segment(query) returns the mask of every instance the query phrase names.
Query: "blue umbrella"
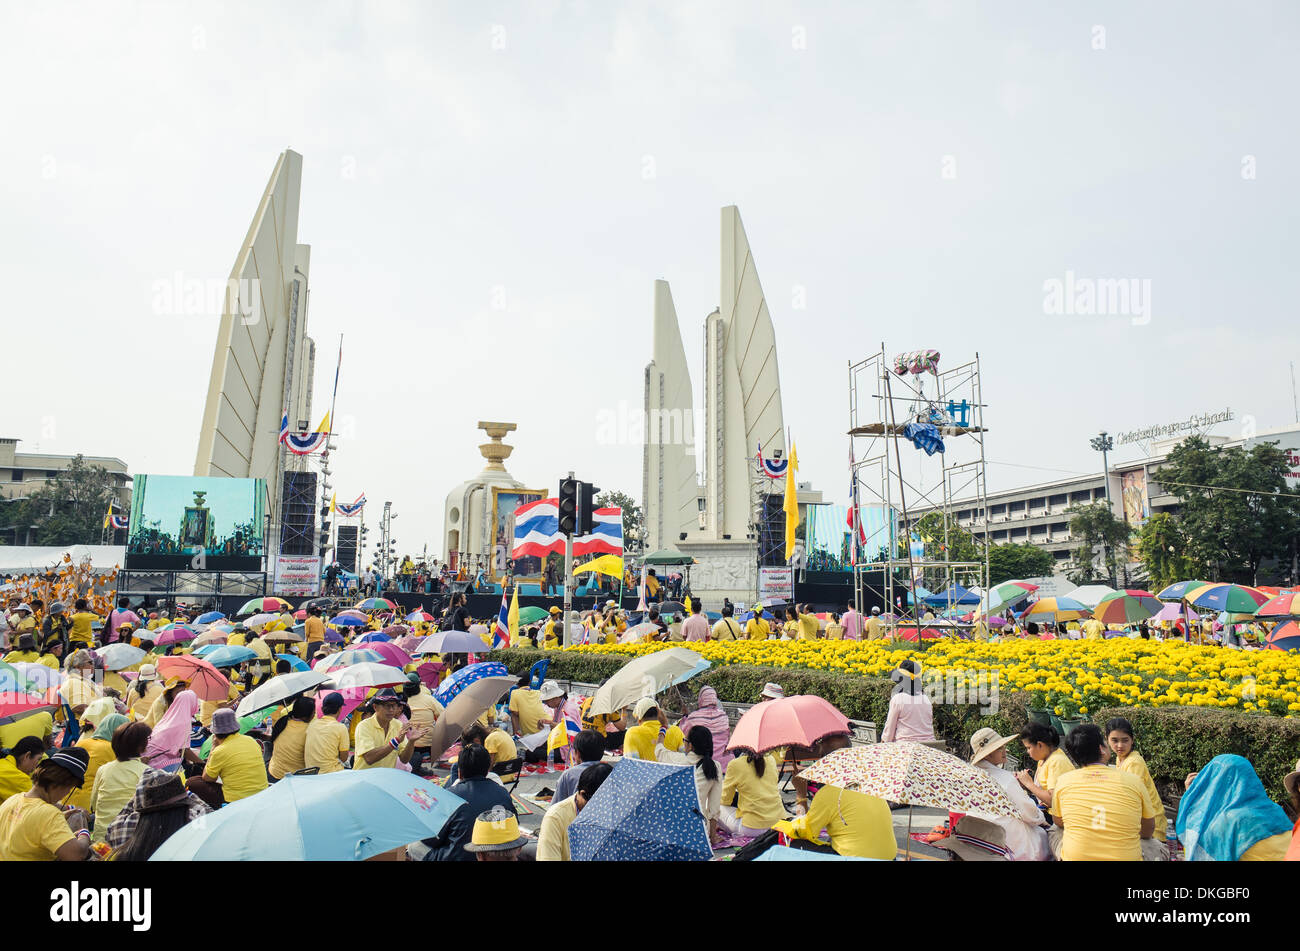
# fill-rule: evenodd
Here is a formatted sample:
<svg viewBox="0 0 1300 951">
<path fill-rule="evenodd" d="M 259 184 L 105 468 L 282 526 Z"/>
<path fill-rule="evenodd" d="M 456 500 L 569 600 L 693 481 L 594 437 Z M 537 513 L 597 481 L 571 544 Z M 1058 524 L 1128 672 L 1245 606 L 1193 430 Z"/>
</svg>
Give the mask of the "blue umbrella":
<svg viewBox="0 0 1300 951">
<path fill-rule="evenodd" d="M 700 810 L 692 767 L 623 758 L 614 768 L 569 828 L 571 856 L 576 861 L 705 861 L 713 858 L 704 818 Z"/>
<path fill-rule="evenodd" d="M 340 615 L 330 620 L 330 624 L 337 626 L 358 627 L 363 627 L 367 626 L 369 622 L 351 615 Z"/>
<path fill-rule="evenodd" d="M 305 661 L 293 654 L 284 653 L 274 655 L 274 661 L 278 664 L 279 661 L 288 661 L 293 672 L 309 671 L 311 668 Z"/>
<path fill-rule="evenodd" d="M 441 684 L 434 696 L 444 707 L 468 685 L 484 677 L 501 676 L 510 676 L 505 664 L 497 662 L 480 662 L 463 668 L 457 671 Z"/>
<path fill-rule="evenodd" d="M 225 619 L 226 615 L 218 611 L 212 611 L 200 615 L 195 619 L 195 623 L 204 624 L 210 624 Z"/>
<path fill-rule="evenodd" d="M 192 650 L 192 656 L 203 658 L 210 654 L 220 647 L 226 646 L 218 643 L 214 643 L 201 646 Z"/>
<path fill-rule="evenodd" d="M 856 856 L 842 856 L 836 853 L 826 853 L 802 849 L 798 849 L 780 845 L 774 845 L 762 853 L 755 861 L 882 861 L 882 860 Z"/>
<path fill-rule="evenodd" d="M 389 636 L 379 631 L 375 631 L 367 634 L 358 639 L 358 643 L 366 643 L 374 641 L 378 641 L 387 642 L 391 640 Z"/>
<path fill-rule="evenodd" d="M 461 798 L 411 773 L 395 769 L 343 770 L 318 776 L 287 776 L 260 793 L 240 800 L 183 827 L 156 851 L 150 861 L 243 860 L 300 861 L 359 861 L 439 833 L 449 817 L 465 802 Z"/>
<path fill-rule="evenodd" d="M 258 655 L 249 648 L 241 646 L 217 645 L 216 649 L 203 655 L 203 659 L 207 661 L 216 667 L 233 667 L 257 659 Z"/>
<path fill-rule="evenodd" d="M 739 623 L 746 623 L 754 617 L 753 611 L 742 613 L 738 619 Z M 763 611 L 761 617 L 766 620 L 770 621 L 774 620 L 774 616 L 769 611 Z"/>
</svg>

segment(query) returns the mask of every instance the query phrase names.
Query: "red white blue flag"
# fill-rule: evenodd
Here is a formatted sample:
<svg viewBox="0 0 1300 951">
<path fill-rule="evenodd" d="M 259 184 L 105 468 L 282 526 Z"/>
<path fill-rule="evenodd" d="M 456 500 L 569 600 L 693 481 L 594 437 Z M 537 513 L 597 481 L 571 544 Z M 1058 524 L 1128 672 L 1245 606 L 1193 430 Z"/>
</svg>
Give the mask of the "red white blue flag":
<svg viewBox="0 0 1300 951">
<path fill-rule="evenodd" d="M 279 437 L 279 441 L 295 454 L 304 455 L 317 451 L 325 446 L 329 437 L 329 432 L 298 433 L 290 431 L 288 416 L 286 412 L 282 417 Z"/>
<path fill-rule="evenodd" d="M 515 559 L 530 557 L 543 558 L 551 552 L 564 553 L 565 539 L 559 528 L 558 499 L 547 498 L 518 507 L 515 512 L 515 530 L 511 558 Z M 623 541 L 621 508 L 597 508 L 593 512 L 593 530 L 590 535 L 574 536 L 574 556 L 586 558 L 609 554 L 621 556 L 623 552 Z"/>
<path fill-rule="evenodd" d="M 764 457 L 761 450 L 761 443 L 758 446 L 757 458 L 761 472 L 768 477 L 774 479 L 784 479 L 788 465 L 788 460 L 771 460 Z"/>
<path fill-rule="evenodd" d="M 510 639 L 509 632 L 509 609 L 507 599 L 503 589 L 503 597 L 497 618 L 494 626 L 493 637 L 493 649 L 498 649 L 509 646 Z"/>
</svg>

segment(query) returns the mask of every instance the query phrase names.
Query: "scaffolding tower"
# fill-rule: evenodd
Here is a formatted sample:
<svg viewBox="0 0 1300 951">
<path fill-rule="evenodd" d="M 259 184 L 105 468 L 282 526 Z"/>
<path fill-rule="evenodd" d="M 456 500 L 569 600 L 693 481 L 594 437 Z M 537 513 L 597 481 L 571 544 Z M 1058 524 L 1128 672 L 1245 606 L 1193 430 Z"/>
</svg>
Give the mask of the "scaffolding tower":
<svg viewBox="0 0 1300 951">
<path fill-rule="evenodd" d="M 849 431 L 851 455 L 851 500 L 868 535 L 864 544 L 855 529 L 851 545 L 857 546 L 853 567 L 855 607 L 861 613 L 865 602 L 879 602 L 902 617 L 917 586 L 941 593 L 955 583 L 986 590 L 989 575 L 987 522 L 985 518 L 982 555 L 973 561 L 952 558 L 951 535 L 958 526 L 957 507 L 970 508 L 973 525 L 986 512 L 985 427 L 979 357 L 950 369 L 942 369 L 941 358 L 933 371 L 897 373 L 882 344 L 880 351 L 849 365 Z M 908 438 L 913 426 L 936 426 L 943 449 L 929 456 Z M 922 516 L 937 513 L 937 531 L 917 547 L 912 534 Z"/>
</svg>

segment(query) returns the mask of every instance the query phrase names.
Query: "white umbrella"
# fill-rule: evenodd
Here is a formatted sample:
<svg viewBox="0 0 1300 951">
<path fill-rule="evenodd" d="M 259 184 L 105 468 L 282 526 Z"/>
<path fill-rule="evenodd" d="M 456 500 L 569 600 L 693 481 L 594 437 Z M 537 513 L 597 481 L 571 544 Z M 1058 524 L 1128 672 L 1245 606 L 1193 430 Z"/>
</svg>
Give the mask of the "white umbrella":
<svg viewBox="0 0 1300 951">
<path fill-rule="evenodd" d="M 629 662 L 600 687 L 593 698 L 590 710 L 591 715 L 616 712 L 646 696 L 654 696 L 673 684 L 682 683 L 711 666 L 710 662 L 694 651 L 686 648 L 676 647 L 649 654 Z"/>
<path fill-rule="evenodd" d="M 242 717 L 266 708 L 279 705 L 289 698 L 321 685 L 329 679 L 326 675 L 313 671 L 301 671 L 275 676 L 249 693 L 240 703 L 236 711 L 237 715 Z"/>
<path fill-rule="evenodd" d="M 657 625 L 651 622 L 643 622 L 627 629 L 618 639 L 619 643 L 629 643 L 639 641 L 646 633 L 653 632 L 657 633 L 659 629 Z"/>
<path fill-rule="evenodd" d="M 341 669 L 331 670 L 327 676 L 336 688 L 359 687 L 376 687 L 393 686 L 407 683 L 407 675 L 400 669 L 384 664 L 369 662 L 360 662 Z"/>
<path fill-rule="evenodd" d="M 1110 595 L 1117 593 L 1116 589 L 1106 585 L 1089 585 L 1077 588 L 1069 592 L 1068 596 L 1083 604 L 1090 610 L 1095 610 L 1101 600 Z"/>
<path fill-rule="evenodd" d="M 125 643 L 112 643 L 96 649 L 95 653 L 104 661 L 105 670 L 116 671 L 138 664 L 146 655 L 144 650 Z"/>
</svg>

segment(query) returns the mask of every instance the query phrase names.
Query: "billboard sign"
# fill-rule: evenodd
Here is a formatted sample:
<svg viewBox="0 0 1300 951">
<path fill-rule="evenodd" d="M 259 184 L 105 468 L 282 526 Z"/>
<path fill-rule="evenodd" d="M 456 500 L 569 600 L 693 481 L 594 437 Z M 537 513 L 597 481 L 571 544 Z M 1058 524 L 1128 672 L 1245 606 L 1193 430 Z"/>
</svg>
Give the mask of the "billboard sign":
<svg viewBox="0 0 1300 951">
<path fill-rule="evenodd" d="M 281 555 L 276 559 L 273 583 L 273 589 L 276 595 L 315 596 L 320 592 L 321 560 L 319 556 L 291 556 Z"/>
<path fill-rule="evenodd" d="M 267 487 L 263 479 L 150 475 L 135 475 L 124 567 L 133 570 L 261 571 L 265 547 Z"/>
<path fill-rule="evenodd" d="M 759 570 L 758 596 L 760 601 L 771 599 L 779 599 L 786 602 L 792 602 L 794 597 L 793 568 L 789 567 L 781 567 L 761 566 Z"/>
<path fill-rule="evenodd" d="M 492 487 L 491 555 L 489 573 L 493 583 L 504 583 L 508 574 L 516 581 L 537 581 L 543 576 L 543 561 L 538 557 L 509 558 L 514 545 L 515 525 L 515 512 L 518 507 L 549 497 L 546 489 L 523 489 Z"/>
<path fill-rule="evenodd" d="M 1121 494 L 1124 519 L 1132 528 L 1139 528 L 1149 516 L 1149 510 L 1146 468 L 1141 468 L 1125 472 L 1121 476 Z"/>
<path fill-rule="evenodd" d="M 1289 468 L 1285 478 L 1287 488 L 1293 490 L 1300 487 L 1300 429 L 1248 438 L 1243 446 L 1247 451 L 1258 445 L 1267 443 L 1279 448 L 1287 453 Z"/>
</svg>

